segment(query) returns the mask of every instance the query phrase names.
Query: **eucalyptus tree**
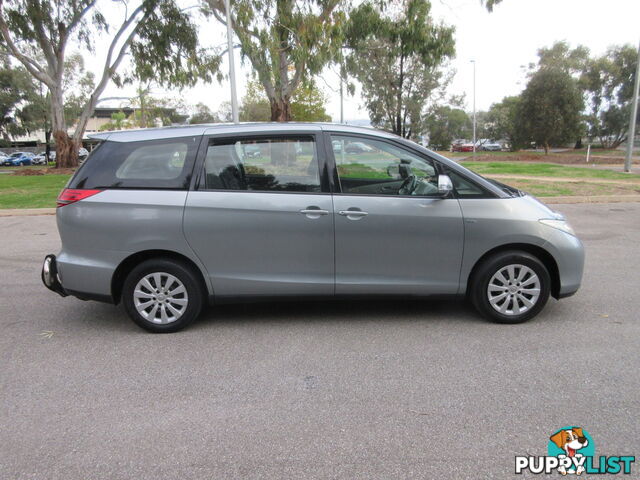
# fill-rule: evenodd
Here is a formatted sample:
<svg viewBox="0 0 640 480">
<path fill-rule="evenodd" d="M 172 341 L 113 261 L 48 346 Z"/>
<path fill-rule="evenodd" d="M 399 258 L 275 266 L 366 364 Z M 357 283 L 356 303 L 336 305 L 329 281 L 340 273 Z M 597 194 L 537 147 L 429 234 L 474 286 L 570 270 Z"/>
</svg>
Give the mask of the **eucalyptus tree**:
<svg viewBox="0 0 640 480">
<path fill-rule="evenodd" d="M 532 75 L 525 89 L 522 93 L 518 106 L 518 127 L 519 135 L 526 141 L 534 141 L 538 144 L 543 146 L 547 155 L 550 146 L 562 145 L 576 138 L 581 134 L 582 124 L 582 112 L 584 105 L 583 97 L 576 80 L 566 71 L 556 68 L 542 68 Z"/>
<path fill-rule="evenodd" d="M 389 129 L 395 133 L 407 138 L 421 133 L 424 127 L 425 112 L 429 99 L 443 85 L 447 83 L 447 75 L 442 67 L 455 53 L 454 29 L 435 22 L 430 16 L 431 5 L 428 0 L 407 0 L 400 3 L 400 8 L 388 12 L 377 2 L 365 2 L 350 12 L 350 20 L 346 32 L 346 42 L 350 51 L 347 58 L 347 71 L 361 83 L 366 107 L 374 125 Z"/>
<path fill-rule="evenodd" d="M 170 85 L 186 85 L 195 83 L 199 78 L 210 80 L 219 63 L 219 58 L 199 47 L 196 25 L 191 17 L 172 0 L 143 0 L 134 6 L 121 1 L 121 20 L 110 24 L 96 0 L 0 0 L 0 48 L 20 62 L 33 77 L 47 87 L 49 93 L 52 128 L 57 150 L 57 166 L 64 167 L 77 165 L 77 153 L 88 121 L 100 96 L 111 79 L 122 82 L 135 78 L 143 80 L 152 79 Z M 97 41 L 104 42 L 108 47 L 94 86 L 83 103 L 72 133 L 68 133 L 68 123 L 65 117 L 65 67 L 68 50 L 81 47 L 94 55 Z M 133 69 L 127 75 L 118 72 L 125 57 L 129 52 L 133 58 Z"/>
<path fill-rule="evenodd" d="M 587 115 L 588 133 L 590 137 L 598 138 L 604 148 L 616 148 L 627 140 L 633 93 L 634 78 L 638 60 L 637 49 L 632 45 L 627 45 L 610 46 L 603 55 L 589 59 L 580 80 L 587 102 Z"/>
<path fill-rule="evenodd" d="M 326 65 L 338 56 L 342 45 L 341 30 L 345 22 L 344 1 L 338 0 L 237 0 L 232 2 L 230 18 L 232 29 L 239 40 L 241 57 L 249 61 L 268 98 L 272 121 L 287 121 L 292 118 L 291 99 L 301 83 L 320 73 Z M 212 15 L 225 26 L 227 21 L 223 0 L 203 0 L 205 4 L 205 11 Z"/>
</svg>

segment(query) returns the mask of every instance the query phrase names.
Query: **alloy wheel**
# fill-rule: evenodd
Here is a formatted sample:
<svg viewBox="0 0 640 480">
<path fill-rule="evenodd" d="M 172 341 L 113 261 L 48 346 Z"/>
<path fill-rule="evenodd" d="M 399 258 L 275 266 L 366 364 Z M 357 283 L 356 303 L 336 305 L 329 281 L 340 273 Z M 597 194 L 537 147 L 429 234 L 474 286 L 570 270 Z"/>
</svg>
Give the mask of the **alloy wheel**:
<svg viewBox="0 0 640 480">
<path fill-rule="evenodd" d="M 498 312 L 503 315 L 510 316 L 515 316 L 523 314 L 535 306 L 540 296 L 541 288 L 541 283 L 539 277 L 530 267 L 520 264 L 512 264 L 500 268 L 490 279 L 487 288 L 487 295 L 490 305 Z"/>
<path fill-rule="evenodd" d="M 137 311 L 145 320 L 158 324 L 166 324 L 175 322 L 183 315 L 188 305 L 188 296 L 187 291 L 183 283 L 175 276 L 165 272 L 155 272 L 145 276 L 137 283 L 133 293 L 134 301 L 134 305 Z"/>
</svg>

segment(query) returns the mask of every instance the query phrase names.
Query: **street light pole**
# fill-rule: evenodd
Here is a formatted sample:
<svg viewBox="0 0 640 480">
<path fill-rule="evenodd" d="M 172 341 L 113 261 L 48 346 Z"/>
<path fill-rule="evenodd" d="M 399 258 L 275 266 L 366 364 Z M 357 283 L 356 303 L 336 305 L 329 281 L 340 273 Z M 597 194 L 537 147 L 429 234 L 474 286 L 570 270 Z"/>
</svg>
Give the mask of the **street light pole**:
<svg viewBox="0 0 640 480">
<path fill-rule="evenodd" d="M 639 43 L 638 54 L 638 60 L 635 79 L 634 90 L 632 98 L 632 104 L 629 129 L 627 141 L 626 155 L 625 159 L 624 172 L 631 172 L 631 163 L 633 151 L 635 132 L 635 127 L 638 110 L 638 105 L 640 85 L 640 45 Z"/>
<path fill-rule="evenodd" d="M 235 69 L 233 50 L 232 31 L 230 9 L 230 0 L 225 0 L 226 19 L 228 50 L 229 72 L 231 91 L 232 118 L 234 123 L 239 123 L 239 117 L 236 88 Z"/>
<path fill-rule="evenodd" d="M 473 158 L 475 161 L 476 151 L 476 61 L 471 59 L 471 63 L 473 63 Z"/>
</svg>

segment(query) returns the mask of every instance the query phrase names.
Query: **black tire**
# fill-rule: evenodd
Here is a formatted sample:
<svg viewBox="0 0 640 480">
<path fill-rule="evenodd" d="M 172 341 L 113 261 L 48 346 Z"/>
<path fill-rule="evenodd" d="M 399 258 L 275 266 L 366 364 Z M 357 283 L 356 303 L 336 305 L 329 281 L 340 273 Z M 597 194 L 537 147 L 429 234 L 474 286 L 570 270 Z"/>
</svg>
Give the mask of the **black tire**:
<svg viewBox="0 0 640 480">
<path fill-rule="evenodd" d="M 203 287 L 197 273 L 189 266 L 181 262 L 166 258 L 157 258 L 144 261 L 135 267 L 125 279 L 122 290 L 122 301 L 129 316 L 138 326 L 150 332 L 157 333 L 171 333 L 183 329 L 198 317 L 204 305 L 204 296 Z M 170 323 L 160 324 L 145 318 L 137 310 L 134 298 L 134 291 L 138 283 L 146 276 L 158 272 L 170 274 L 179 280 L 186 289 L 187 305 L 180 317 Z"/>
<path fill-rule="evenodd" d="M 484 260 L 476 269 L 471 280 L 469 296 L 476 309 L 485 317 L 498 323 L 509 324 L 515 324 L 525 322 L 536 316 L 543 308 L 547 302 L 550 294 L 551 280 L 549 272 L 542 262 L 535 256 L 523 251 L 512 250 L 497 253 Z M 488 293 L 489 282 L 496 273 L 510 265 L 522 265 L 528 267 L 537 275 L 540 285 L 538 298 L 534 305 L 528 308 L 522 314 L 504 314 L 495 309 L 490 303 Z M 506 291 L 509 285 L 504 285 Z M 515 293 L 511 295 L 510 291 L 507 293 L 513 297 Z M 516 309 L 511 307 L 512 312 Z M 532 298 L 527 294 L 528 299 Z"/>
</svg>

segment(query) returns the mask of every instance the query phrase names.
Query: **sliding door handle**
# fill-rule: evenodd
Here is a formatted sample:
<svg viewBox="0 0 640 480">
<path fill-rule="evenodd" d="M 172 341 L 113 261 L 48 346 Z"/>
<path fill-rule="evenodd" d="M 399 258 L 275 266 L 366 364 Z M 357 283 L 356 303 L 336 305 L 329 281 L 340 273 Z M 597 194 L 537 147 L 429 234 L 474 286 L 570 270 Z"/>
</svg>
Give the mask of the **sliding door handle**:
<svg viewBox="0 0 640 480">
<path fill-rule="evenodd" d="M 361 211 L 359 210 L 341 210 L 337 212 L 339 215 L 348 217 L 353 216 L 362 217 L 368 215 L 368 212 Z"/>
</svg>

